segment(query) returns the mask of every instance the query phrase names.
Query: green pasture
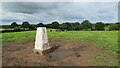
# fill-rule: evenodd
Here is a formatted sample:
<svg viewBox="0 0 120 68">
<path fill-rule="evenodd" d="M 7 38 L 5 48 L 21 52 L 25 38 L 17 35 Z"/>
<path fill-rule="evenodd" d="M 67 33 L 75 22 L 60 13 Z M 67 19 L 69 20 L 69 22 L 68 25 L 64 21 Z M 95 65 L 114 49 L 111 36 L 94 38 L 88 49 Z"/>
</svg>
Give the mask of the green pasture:
<svg viewBox="0 0 120 68">
<path fill-rule="evenodd" d="M 0 29 L 0 31 L 5 30 L 15 30 L 11 28 L 12 29 L 8 28 L 10 29 L 2 29 L 4 28 Z"/>
<path fill-rule="evenodd" d="M 82 43 L 86 43 L 90 45 L 98 47 L 98 46 L 110 51 L 111 53 L 116 54 L 116 53 L 118 50 L 118 31 L 68 31 L 64 32 L 49 32 L 48 31 L 49 39 L 56 38 L 61 39 L 59 38 L 69 39 L 75 42 Z"/>
<path fill-rule="evenodd" d="M 118 52 L 117 54 L 118 50 L 118 31 L 65 31 L 61 32 L 63 31 L 57 31 L 59 32 L 53 31 L 51 33 L 49 28 L 47 31 L 48 32 L 48 36 L 49 40 L 52 39 L 68 39 L 74 41 L 72 42 L 81 43 L 86 43 L 92 46 L 99 47 L 105 48 L 104 49 L 109 51 L 110 53 L 111 54 L 117 58 Z M 34 41 L 35 39 L 36 31 L 24 31 L 22 32 L 16 32 L 2 33 L 0 34 L 2 42 L 3 43 L 17 42 L 30 41 Z M 54 30 L 53 28 L 52 30 Z"/>
<path fill-rule="evenodd" d="M 114 53 L 115 52 L 117 51 L 118 47 L 118 31 L 70 31 L 58 32 L 54 31 L 50 32 L 49 30 L 51 29 L 48 29 L 48 35 L 49 39 L 61 39 L 61 38 L 73 40 L 74 42 L 85 43 L 89 43 L 91 45 L 103 47 L 108 50 L 109 50 Z M 2 43 L 16 42 L 28 40 L 29 41 L 35 40 L 36 31 L 25 31 L 23 32 L 15 32 L 5 33 L 1 33 L 0 35 L 2 35 L 1 37 Z"/>
</svg>

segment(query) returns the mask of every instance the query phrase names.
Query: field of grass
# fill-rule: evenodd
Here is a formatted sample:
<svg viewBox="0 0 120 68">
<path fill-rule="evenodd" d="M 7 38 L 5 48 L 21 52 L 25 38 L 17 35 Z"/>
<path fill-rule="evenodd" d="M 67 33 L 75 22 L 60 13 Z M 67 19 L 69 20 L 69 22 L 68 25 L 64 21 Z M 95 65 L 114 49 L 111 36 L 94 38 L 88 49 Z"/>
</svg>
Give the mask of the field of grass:
<svg viewBox="0 0 120 68">
<path fill-rule="evenodd" d="M 100 47 L 101 47 L 107 50 L 113 55 L 116 57 L 117 57 L 118 53 L 117 55 L 118 49 L 118 31 L 72 31 L 56 32 L 57 31 L 50 32 L 48 28 L 48 36 L 49 40 L 52 39 L 69 39 L 77 43 L 88 43 L 93 46 Z M 16 42 L 26 41 L 25 40 L 31 41 L 35 40 L 36 31 L 25 31 L 23 32 L 13 32 L 0 34 L 1 35 L 2 35 L 1 39 L 3 43 Z"/>
<path fill-rule="evenodd" d="M 0 29 L 0 31 L 5 30 L 14 30 L 9 28 L 10 29 L 2 29 L 4 28 Z"/>
<path fill-rule="evenodd" d="M 48 34 L 50 39 L 53 38 L 63 38 L 72 40 L 76 42 L 83 43 L 89 43 L 90 45 L 98 47 L 98 46 L 110 51 L 112 54 L 117 54 L 118 48 L 118 31 L 69 31 L 65 32 L 49 32 Z"/>
<path fill-rule="evenodd" d="M 103 47 L 108 50 L 109 50 L 114 53 L 117 51 L 118 47 L 118 31 L 70 31 L 58 32 L 54 32 L 56 31 L 50 32 L 48 29 L 48 35 L 49 39 L 56 39 L 63 38 L 72 40 L 76 42 L 88 43 L 95 46 L 99 46 Z M 36 31 L 25 31 L 23 32 L 16 32 L 4 33 L 0 34 L 1 36 L 2 34 L 2 38 L 1 38 L 3 43 L 16 42 L 28 40 L 28 41 L 30 40 L 32 40 L 30 41 L 35 40 Z"/>
</svg>

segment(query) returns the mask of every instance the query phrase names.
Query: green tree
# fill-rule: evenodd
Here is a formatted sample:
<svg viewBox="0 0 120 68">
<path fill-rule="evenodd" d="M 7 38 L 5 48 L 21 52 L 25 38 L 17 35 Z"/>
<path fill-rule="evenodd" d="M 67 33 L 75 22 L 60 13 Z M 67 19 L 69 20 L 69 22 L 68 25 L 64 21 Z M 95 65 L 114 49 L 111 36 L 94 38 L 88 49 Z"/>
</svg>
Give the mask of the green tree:
<svg viewBox="0 0 120 68">
<path fill-rule="evenodd" d="M 69 27 L 70 25 L 69 30 L 75 30 L 76 26 L 75 23 L 70 23 Z"/>
<path fill-rule="evenodd" d="M 29 22 L 25 21 L 26 22 L 23 22 L 21 26 L 23 28 L 27 28 L 25 29 L 30 28 L 30 26 Z"/>
<path fill-rule="evenodd" d="M 70 30 L 71 28 L 71 24 L 68 22 L 61 24 L 60 27 L 61 30 Z"/>
<path fill-rule="evenodd" d="M 20 31 L 21 30 L 19 26 L 18 26 L 13 29 L 16 31 Z"/>
<path fill-rule="evenodd" d="M 95 24 L 92 24 L 92 30 L 91 28 L 92 31 L 95 30 Z"/>
<path fill-rule="evenodd" d="M 37 30 L 36 25 L 30 25 L 29 30 L 36 30 L 36 28 Z"/>
<path fill-rule="evenodd" d="M 79 30 L 79 25 L 81 25 L 77 22 L 75 23 L 70 23 L 69 29 L 72 30 Z"/>
<path fill-rule="evenodd" d="M 82 25 L 78 25 L 77 28 L 78 30 L 82 30 L 83 28 L 83 26 Z"/>
<path fill-rule="evenodd" d="M 115 23 L 118 25 L 120 31 L 120 22 Z"/>
<path fill-rule="evenodd" d="M 111 24 L 108 23 L 106 23 L 105 26 L 107 27 Z"/>
<path fill-rule="evenodd" d="M 95 29 L 98 30 L 104 30 L 105 28 L 105 24 L 101 22 L 97 22 L 95 25 Z"/>
<path fill-rule="evenodd" d="M 69 22 L 65 22 L 67 23 L 63 23 L 65 24 L 65 28 L 66 30 L 70 30 L 72 26 L 71 25 Z"/>
<path fill-rule="evenodd" d="M 53 27 L 51 28 L 58 29 L 59 27 L 59 23 L 57 21 L 53 21 L 55 22 L 52 22 L 51 26 Z"/>
<path fill-rule="evenodd" d="M 39 23 L 38 25 L 37 23 L 37 27 L 44 27 L 44 24 L 43 23 Z"/>
<path fill-rule="evenodd" d="M 119 26 L 116 24 L 111 24 L 109 28 L 109 30 L 119 30 Z"/>
<path fill-rule="evenodd" d="M 59 26 L 59 27 L 61 30 L 65 30 L 66 28 L 66 24 L 64 23 Z"/>
<path fill-rule="evenodd" d="M 46 24 L 45 27 L 50 28 L 52 28 L 52 25 L 50 24 Z"/>
<path fill-rule="evenodd" d="M 10 27 L 13 28 L 17 27 L 19 25 L 15 22 L 13 22 Z"/>
<path fill-rule="evenodd" d="M 92 24 L 88 21 L 90 20 L 86 20 L 81 23 L 81 24 L 83 27 L 83 29 L 88 30 L 86 29 L 91 29 L 92 28 Z"/>
</svg>

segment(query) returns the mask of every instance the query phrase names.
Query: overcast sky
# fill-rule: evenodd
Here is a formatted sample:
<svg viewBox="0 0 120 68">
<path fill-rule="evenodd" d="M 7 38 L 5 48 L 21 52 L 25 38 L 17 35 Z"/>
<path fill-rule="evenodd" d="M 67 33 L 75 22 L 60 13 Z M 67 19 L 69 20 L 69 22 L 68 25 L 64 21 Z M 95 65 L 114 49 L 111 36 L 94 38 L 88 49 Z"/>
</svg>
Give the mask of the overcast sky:
<svg viewBox="0 0 120 68">
<path fill-rule="evenodd" d="M 59 23 L 68 22 L 68 21 L 73 22 L 79 22 L 81 23 L 82 21 L 87 19 L 88 20 L 92 23 L 95 23 L 100 21 L 106 23 L 114 23 L 118 21 L 118 3 L 116 2 L 3 2 L 2 4 L 2 8 L 0 8 L 0 10 L 3 10 L 0 13 L 2 13 L 2 19 L 1 17 L 2 23 L 3 25 L 7 25 L 13 23 L 11 22 L 16 22 L 20 24 L 24 21 L 28 21 L 32 24 L 36 24 L 41 22 L 45 24 L 50 23 L 53 21 L 58 21 Z"/>
</svg>

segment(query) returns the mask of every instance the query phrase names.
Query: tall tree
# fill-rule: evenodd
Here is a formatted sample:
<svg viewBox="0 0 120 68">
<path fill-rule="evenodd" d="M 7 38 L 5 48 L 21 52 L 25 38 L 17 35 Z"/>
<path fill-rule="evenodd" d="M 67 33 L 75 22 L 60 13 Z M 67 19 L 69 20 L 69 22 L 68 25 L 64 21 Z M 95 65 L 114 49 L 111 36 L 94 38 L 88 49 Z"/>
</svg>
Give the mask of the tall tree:
<svg viewBox="0 0 120 68">
<path fill-rule="evenodd" d="M 105 24 L 101 22 L 97 22 L 95 25 L 95 29 L 98 30 L 104 30 L 105 28 Z"/>
<path fill-rule="evenodd" d="M 77 22 L 75 23 L 70 23 L 71 27 L 70 25 L 70 30 L 79 30 L 79 25 L 81 24 Z"/>
<path fill-rule="evenodd" d="M 39 23 L 38 25 L 37 23 L 37 27 L 44 27 L 44 24 L 43 23 Z"/>
<path fill-rule="evenodd" d="M 51 26 L 53 27 L 51 28 L 58 29 L 59 27 L 59 23 L 57 21 L 53 21 L 55 22 L 52 22 Z"/>
<path fill-rule="evenodd" d="M 119 26 L 116 24 L 111 24 L 109 28 L 109 30 L 119 30 Z"/>
<path fill-rule="evenodd" d="M 108 23 L 106 23 L 105 26 L 107 27 L 111 24 Z"/>
<path fill-rule="evenodd" d="M 15 22 L 13 22 L 10 27 L 13 28 L 17 27 L 19 25 Z"/>
<path fill-rule="evenodd" d="M 118 25 L 120 31 L 120 22 L 115 23 Z"/>
<path fill-rule="evenodd" d="M 37 30 L 36 25 L 30 25 L 29 30 L 36 30 L 36 28 Z"/>
<path fill-rule="evenodd" d="M 26 21 L 22 23 L 21 27 L 24 28 L 30 28 L 30 25 L 28 21 Z"/>
<path fill-rule="evenodd" d="M 46 24 L 45 27 L 50 28 L 52 28 L 52 25 L 50 24 Z"/>
<path fill-rule="evenodd" d="M 91 29 L 92 28 L 92 24 L 88 21 L 90 20 L 86 20 L 81 23 L 81 24 L 83 28 L 83 29 L 88 30 L 86 29 Z"/>
<path fill-rule="evenodd" d="M 71 24 L 68 22 L 61 24 L 60 27 L 61 30 L 70 30 L 71 28 Z"/>
</svg>

